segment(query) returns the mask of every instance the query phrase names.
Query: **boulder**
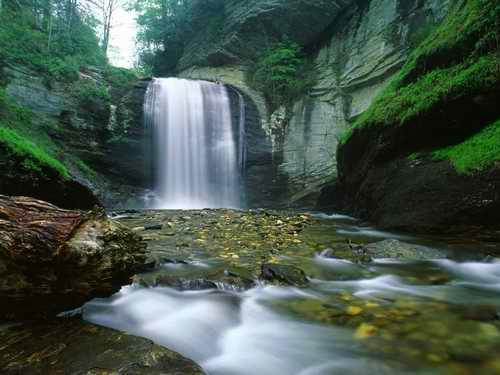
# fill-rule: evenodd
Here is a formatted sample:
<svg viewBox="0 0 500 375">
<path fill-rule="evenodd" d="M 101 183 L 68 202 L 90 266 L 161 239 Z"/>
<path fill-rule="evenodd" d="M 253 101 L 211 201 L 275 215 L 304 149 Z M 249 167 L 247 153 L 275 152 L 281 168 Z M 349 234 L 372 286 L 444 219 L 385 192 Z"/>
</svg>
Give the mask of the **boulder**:
<svg viewBox="0 0 500 375">
<path fill-rule="evenodd" d="M 0 373 L 5 374 L 80 374 L 122 374 L 137 375 L 141 374 L 186 375 L 204 374 L 202 370 L 198 365 L 176 353 L 157 345 L 146 339 L 136 337 L 107 328 L 95 326 L 77 319 L 57 319 L 39 324 L 33 324 L 11 327 L 0 331 L 0 339 L 2 343 L 0 350 Z"/>
<path fill-rule="evenodd" d="M 34 318 L 51 316 L 63 311 L 78 307 L 92 298 L 108 296 L 119 290 L 121 286 L 128 283 L 130 278 L 145 262 L 145 245 L 141 238 L 125 227 L 108 219 L 104 212 L 96 211 L 87 212 L 64 210 L 45 202 L 26 197 L 9 197 L 0 195 L 0 296 L 2 303 L 0 318 Z"/>
<path fill-rule="evenodd" d="M 297 286 L 302 286 L 308 283 L 308 280 L 304 271 L 296 267 L 291 265 L 271 264 L 263 264 L 261 267 L 261 272 L 260 279 L 272 282 L 277 282 L 281 284 Z"/>
</svg>

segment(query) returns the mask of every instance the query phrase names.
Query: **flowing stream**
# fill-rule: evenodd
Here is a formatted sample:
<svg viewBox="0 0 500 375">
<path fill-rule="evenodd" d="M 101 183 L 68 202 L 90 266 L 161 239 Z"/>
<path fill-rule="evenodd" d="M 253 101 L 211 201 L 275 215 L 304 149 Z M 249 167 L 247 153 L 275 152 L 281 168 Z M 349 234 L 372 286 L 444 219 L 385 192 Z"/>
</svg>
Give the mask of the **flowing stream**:
<svg viewBox="0 0 500 375">
<path fill-rule="evenodd" d="M 259 284 L 249 290 L 239 291 L 220 284 L 218 290 L 181 291 L 164 286 L 146 287 L 135 284 L 124 288 L 112 298 L 95 300 L 84 307 L 84 318 L 91 322 L 149 338 L 194 360 L 209 374 L 224 375 L 257 375 L 382 374 L 454 374 L 497 373 L 495 354 L 500 347 L 500 328 L 497 311 L 500 307 L 500 264 L 493 259 L 484 261 L 474 246 L 458 247 L 444 240 L 434 248 L 421 247 L 428 259 L 391 259 L 379 258 L 365 264 L 324 255 L 319 251 L 311 253 L 296 251 L 296 255 L 284 254 L 277 257 L 280 263 L 299 265 L 306 272 L 311 282 L 305 288 Z M 361 226 L 347 217 L 318 215 L 316 223 L 304 232 L 304 241 L 317 240 L 316 247 L 351 239 L 363 239 L 368 242 L 396 238 L 414 241 L 411 237 L 394 235 Z M 216 270 L 231 267 L 224 260 L 201 251 L 190 251 L 189 262 L 163 264 L 162 271 L 171 276 L 188 278 L 211 274 Z M 166 245 L 159 240 L 158 249 Z"/>
<path fill-rule="evenodd" d="M 244 128 L 237 132 L 233 130 L 245 124 L 232 124 L 231 108 L 228 90 L 224 85 L 207 82 L 172 78 L 156 78 L 151 83 L 146 94 L 144 109 L 146 126 L 152 127 L 154 140 L 154 208 L 185 209 L 227 207 L 237 208 L 241 207 L 241 188 L 242 158 L 244 154 L 244 140 L 240 139 L 244 132 Z M 244 119 L 244 104 L 242 106 L 240 117 Z"/>
</svg>

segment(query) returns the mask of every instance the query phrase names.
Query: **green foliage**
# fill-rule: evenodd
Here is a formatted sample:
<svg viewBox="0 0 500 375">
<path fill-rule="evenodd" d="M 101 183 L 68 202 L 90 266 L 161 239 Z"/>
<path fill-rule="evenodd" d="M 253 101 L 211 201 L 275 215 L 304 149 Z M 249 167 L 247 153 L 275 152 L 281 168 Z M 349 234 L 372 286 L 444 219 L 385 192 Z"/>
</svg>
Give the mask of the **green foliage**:
<svg viewBox="0 0 500 375">
<path fill-rule="evenodd" d="M 500 160 L 500 120 L 485 128 L 480 132 L 462 143 L 433 152 L 433 158 L 441 160 L 446 159 L 450 160 L 454 167 L 459 173 L 470 174 L 476 171 L 484 170 Z"/>
<path fill-rule="evenodd" d="M 104 66 L 107 60 L 98 46 L 98 42 L 91 18 L 86 21 L 76 9 L 70 21 L 63 17 L 64 12 L 58 12 L 58 6 L 62 7 L 64 3 L 54 2 L 54 15 L 50 14 L 45 16 L 48 20 L 41 19 L 39 11 L 28 6 L 4 8 L 0 14 L 0 61 L 4 64 L 16 65 L 20 64 L 36 70 L 50 79 L 61 80 L 74 80 L 78 78 L 78 72 L 81 66 L 86 65 Z"/>
<path fill-rule="evenodd" d="M 249 83 L 254 87 L 264 93 L 273 110 L 283 105 L 287 107 L 293 104 L 293 101 L 306 92 L 314 85 L 314 79 L 312 76 L 312 69 L 310 69 L 304 56 L 302 55 L 300 46 L 296 42 L 285 41 L 276 44 L 271 48 L 265 51 L 256 63 L 254 68 L 249 74 Z"/>
<path fill-rule="evenodd" d="M 210 12 L 210 6 L 214 4 L 218 6 L 223 5 L 223 1 L 218 1 L 206 0 L 198 2 L 190 0 L 132 0 L 131 8 L 137 13 L 138 35 L 137 35 L 139 54 L 139 64 L 140 68 L 155 75 L 164 76 L 173 74 L 184 49 L 184 44 L 191 32 L 191 23 L 193 7 L 196 5 Z"/>
<path fill-rule="evenodd" d="M 90 103 L 96 100 L 101 100 L 107 103 L 111 103 L 111 97 L 108 91 L 107 87 L 98 84 L 92 80 L 80 80 L 76 86 L 76 94 L 79 99 L 81 103 Z"/>
<path fill-rule="evenodd" d="M 412 53 L 407 62 L 391 83 L 376 99 L 367 111 L 356 120 L 353 128 L 372 126 L 398 126 L 406 124 L 416 117 L 424 114 L 441 104 L 461 97 L 474 95 L 497 87 L 500 83 L 500 57 L 499 52 L 500 6 L 496 0 L 457 0 L 445 21 L 420 44 Z M 346 142 L 351 136 L 353 129 L 349 129 L 341 138 L 341 143 Z"/>
<path fill-rule="evenodd" d="M 138 80 L 138 75 L 133 70 L 117 67 L 112 66 L 108 66 L 104 72 L 104 77 L 109 84 L 114 87 L 119 88 L 126 88 L 128 87 Z"/>
<path fill-rule="evenodd" d="M 43 173 L 43 168 L 48 168 L 56 171 L 65 179 L 69 179 L 70 176 L 63 164 L 49 155 L 44 150 L 20 135 L 15 131 L 6 127 L 5 124 L 0 123 L 0 142 L 14 157 L 23 158 L 23 165 L 26 169 L 34 171 L 38 173 Z"/>
</svg>

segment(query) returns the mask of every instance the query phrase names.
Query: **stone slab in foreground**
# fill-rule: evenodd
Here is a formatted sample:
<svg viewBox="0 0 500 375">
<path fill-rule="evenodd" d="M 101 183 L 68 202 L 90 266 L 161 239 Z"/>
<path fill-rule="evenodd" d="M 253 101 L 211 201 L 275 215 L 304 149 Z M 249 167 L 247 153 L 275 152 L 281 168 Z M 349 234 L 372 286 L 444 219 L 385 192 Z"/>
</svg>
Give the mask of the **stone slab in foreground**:
<svg viewBox="0 0 500 375">
<path fill-rule="evenodd" d="M 148 340 L 133 336 L 110 329 L 93 325 L 75 318 L 73 319 L 56 319 L 40 324 L 26 325 L 0 330 L 0 373 L 5 374 L 101 375 L 119 374 L 136 375 L 146 374 L 155 375 L 195 375 L 204 373 L 198 365 L 176 353 L 159 346 Z"/>
</svg>

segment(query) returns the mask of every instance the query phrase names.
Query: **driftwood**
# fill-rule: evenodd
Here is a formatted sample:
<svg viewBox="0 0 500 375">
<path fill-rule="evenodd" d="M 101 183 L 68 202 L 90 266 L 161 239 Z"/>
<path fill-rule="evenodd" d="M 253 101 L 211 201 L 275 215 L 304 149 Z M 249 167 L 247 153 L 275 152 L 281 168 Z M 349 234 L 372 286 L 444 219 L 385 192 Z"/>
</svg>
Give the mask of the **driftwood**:
<svg viewBox="0 0 500 375">
<path fill-rule="evenodd" d="M 1 318 L 49 316 L 64 310 L 77 307 L 93 297 L 109 295 L 118 290 L 120 286 L 127 283 L 129 279 L 144 262 L 145 245 L 139 237 L 126 228 L 107 219 L 103 212 L 96 211 L 88 212 L 64 210 L 45 202 L 30 198 L 20 197 L 14 198 L 0 195 L 0 297 L 2 301 Z"/>
</svg>

